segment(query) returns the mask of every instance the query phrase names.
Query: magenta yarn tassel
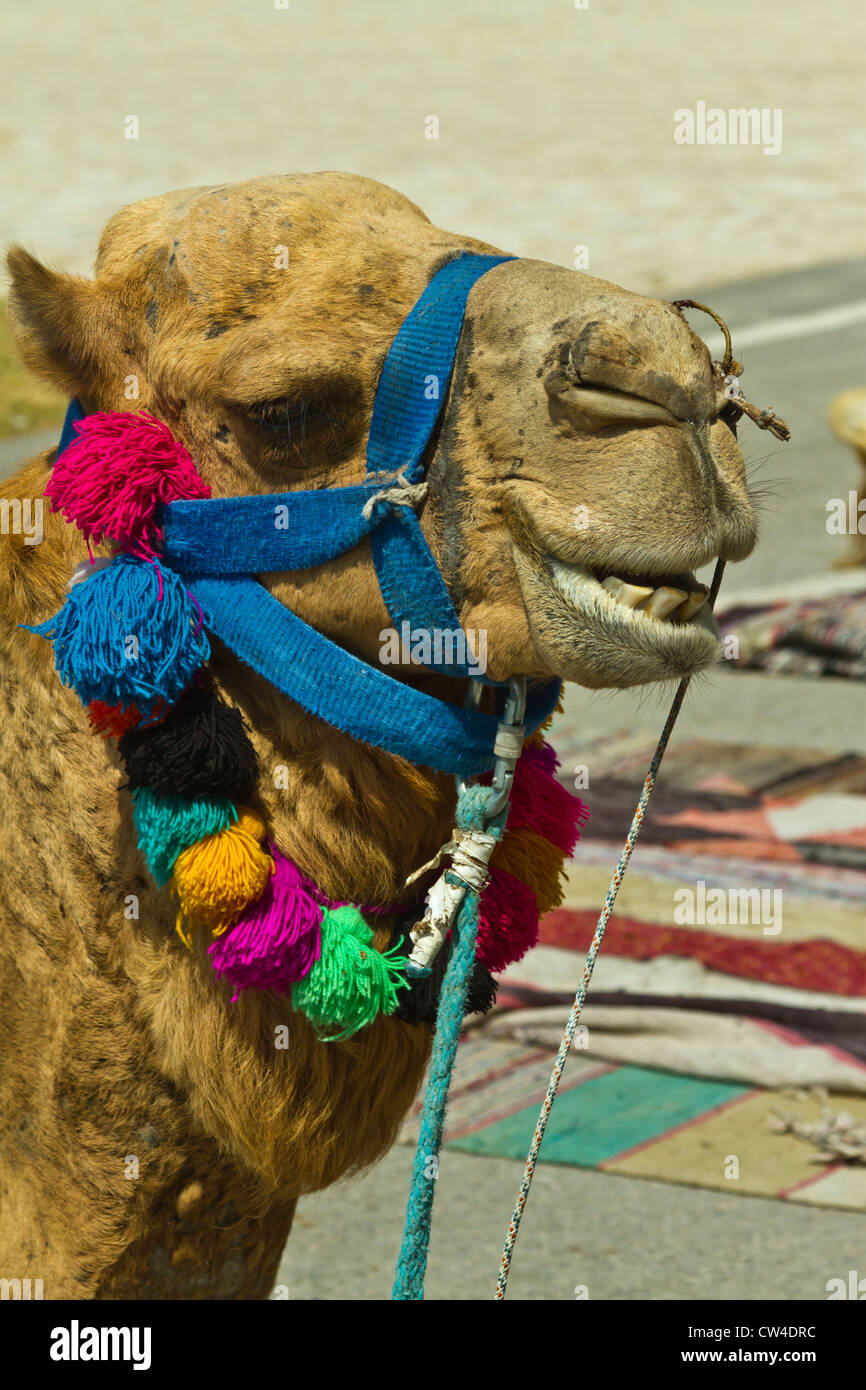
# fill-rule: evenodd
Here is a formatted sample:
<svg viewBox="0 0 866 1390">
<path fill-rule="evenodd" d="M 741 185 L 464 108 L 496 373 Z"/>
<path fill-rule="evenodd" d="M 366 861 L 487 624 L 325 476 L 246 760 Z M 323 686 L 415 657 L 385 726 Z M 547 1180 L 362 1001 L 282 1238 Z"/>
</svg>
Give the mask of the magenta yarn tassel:
<svg viewBox="0 0 866 1390">
<path fill-rule="evenodd" d="M 560 784 L 555 775 L 558 760 L 554 751 L 548 744 L 541 747 L 528 745 L 517 763 L 506 830 L 527 829 L 541 836 L 557 847 L 566 858 L 572 856 L 580 835 L 580 827 L 589 819 L 590 811 L 584 802 Z"/>
<path fill-rule="evenodd" d="M 530 763 L 537 766 L 550 775 L 554 777 L 559 764 L 559 759 L 552 745 L 546 742 L 539 744 L 528 744 L 524 746 L 521 756 L 521 762 L 525 764 Z"/>
<path fill-rule="evenodd" d="M 110 412 L 93 414 L 76 423 L 76 440 L 58 457 L 44 494 L 52 501 L 52 510 L 61 512 L 83 532 L 89 546 L 108 536 L 128 552 L 150 558 L 161 536 L 159 506 L 178 499 L 208 498 L 211 494 L 186 448 L 173 437 L 166 424 L 145 413 Z"/>
<path fill-rule="evenodd" d="M 237 994 L 244 988 L 273 989 L 283 994 L 289 994 L 293 984 L 308 974 L 320 956 L 322 911 L 318 891 L 295 864 L 270 844 L 275 870 L 262 896 L 248 906 L 233 928 L 213 942 L 209 949 L 214 970 L 233 985 Z"/>
<path fill-rule="evenodd" d="M 520 959 L 537 943 L 539 935 L 539 915 L 535 897 L 527 885 L 506 870 L 491 867 L 489 882 L 480 899 L 478 929 L 476 944 L 476 957 L 494 974 L 501 972 L 508 965 Z"/>
<path fill-rule="evenodd" d="M 559 762 L 553 747 L 546 744 L 525 746 L 516 768 L 505 834 L 506 839 L 510 831 L 524 829 L 534 832 L 556 847 L 565 859 L 571 856 L 590 813 L 588 806 L 559 783 L 555 775 Z M 538 942 L 540 921 L 535 897 L 528 885 L 508 871 L 491 865 L 489 882 L 480 899 L 476 955 L 491 973 L 498 973 L 525 955 Z"/>
</svg>

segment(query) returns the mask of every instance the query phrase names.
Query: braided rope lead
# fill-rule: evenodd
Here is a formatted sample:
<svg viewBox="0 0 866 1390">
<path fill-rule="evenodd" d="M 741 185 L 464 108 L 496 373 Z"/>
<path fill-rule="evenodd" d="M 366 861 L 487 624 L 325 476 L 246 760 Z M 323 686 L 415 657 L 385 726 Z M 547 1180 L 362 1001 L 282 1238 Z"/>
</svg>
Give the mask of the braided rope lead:
<svg viewBox="0 0 866 1390">
<path fill-rule="evenodd" d="M 433 1204 L 449 1086 L 463 1021 L 466 999 L 473 967 L 478 926 L 479 895 L 467 890 L 458 917 L 454 943 L 441 988 L 433 1047 L 412 1174 L 403 1236 L 392 1292 L 392 1301 L 423 1300 Z M 499 840 L 504 829 L 507 806 L 489 818 L 489 808 L 497 794 L 495 788 L 476 784 L 465 788 L 460 794 L 455 821 L 458 828 L 485 829 Z"/>
<path fill-rule="evenodd" d="M 536 1125 L 526 1162 L 523 1177 L 509 1225 L 498 1272 L 494 1299 L 504 1300 L 513 1252 L 542 1142 L 591 979 L 595 963 L 616 898 L 644 820 L 646 809 L 653 791 L 657 774 L 691 679 L 687 676 L 680 683 L 650 765 L 622 852 L 613 873 L 602 910 L 586 958 L 581 979 L 565 1029 Z M 724 561 L 719 560 L 716 566 L 708 600 L 710 608 L 715 604 L 724 568 Z"/>
</svg>

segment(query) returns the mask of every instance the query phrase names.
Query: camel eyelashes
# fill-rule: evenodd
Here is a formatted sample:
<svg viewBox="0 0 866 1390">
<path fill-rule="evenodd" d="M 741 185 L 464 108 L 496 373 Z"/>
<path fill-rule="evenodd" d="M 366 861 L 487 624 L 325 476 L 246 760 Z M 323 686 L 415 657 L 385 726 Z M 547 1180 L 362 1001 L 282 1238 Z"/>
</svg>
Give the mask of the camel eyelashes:
<svg viewBox="0 0 866 1390">
<path fill-rule="evenodd" d="M 284 436 L 287 444 L 302 444 L 309 433 L 318 426 L 326 426 L 333 433 L 340 428 L 342 422 L 337 414 L 325 404 L 303 400 L 299 402 L 290 398 L 284 398 L 279 400 L 261 402 L 246 408 L 246 413 L 255 425 L 275 436 Z"/>
<path fill-rule="evenodd" d="M 574 383 L 578 390 L 606 399 L 614 405 L 621 404 L 627 412 L 631 413 L 637 408 L 649 407 L 651 412 L 662 412 L 670 417 L 671 412 L 657 401 L 650 400 L 633 392 L 628 392 L 606 385 L 597 385 L 588 381 L 578 381 Z"/>
<path fill-rule="evenodd" d="M 247 409 L 248 415 L 258 424 L 265 428 L 283 431 L 290 431 L 293 422 L 298 422 L 311 410 L 308 402 L 297 402 L 285 398 L 280 400 L 259 402 Z"/>
</svg>

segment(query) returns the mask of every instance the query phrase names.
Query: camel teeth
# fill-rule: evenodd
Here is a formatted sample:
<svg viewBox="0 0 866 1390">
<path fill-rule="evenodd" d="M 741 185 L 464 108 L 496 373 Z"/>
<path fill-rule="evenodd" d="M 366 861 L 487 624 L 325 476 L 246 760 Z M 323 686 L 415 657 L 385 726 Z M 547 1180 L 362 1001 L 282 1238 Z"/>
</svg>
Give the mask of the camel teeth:
<svg viewBox="0 0 866 1390">
<path fill-rule="evenodd" d="M 691 592 L 686 599 L 675 611 L 674 617 L 677 622 L 686 622 L 694 616 L 707 600 L 709 590 L 704 589 Z"/>
<path fill-rule="evenodd" d="M 670 614 L 688 599 L 688 592 L 669 586 L 661 586 L 653 591 L 651 596 L 640 607 L 640 612 L 661 619 L 667 618 Z"/>
<path fill-rule="evenodd" d="M 613 574 L 602 580 L 602 587 L 617 602 L 628 608 L 659 619 L 671 618 L 676 622 L 688 622 L 706 601 L 709 592 L 704 588 L 690 592 L 666 584 L 655 589 L 628 583 Z"/>
<path fill-rule="evenodd" d="M 603 581 L 602 586 L 609 594 L 621 604 L 632 609 L 652 595 L 653 589 L 629 584 L 615 576 L 610 576 Z"/>
</svg>

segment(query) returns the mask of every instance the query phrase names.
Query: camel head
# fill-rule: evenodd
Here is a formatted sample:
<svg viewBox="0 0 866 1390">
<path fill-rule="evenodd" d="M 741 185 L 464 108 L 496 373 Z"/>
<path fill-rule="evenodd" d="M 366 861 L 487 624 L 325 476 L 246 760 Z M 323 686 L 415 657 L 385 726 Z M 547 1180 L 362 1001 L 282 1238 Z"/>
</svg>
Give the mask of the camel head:
<svg viewBox="0 0 866 1390">
<path fill-rule="evenodd" d="M 489 675 L 559 676 L 592 687 L 621 687 L 691 675 L 717 659 L 718 637 L 692 571 L 718 556 L 734 561 L 748 556 L 757 536 L 730 404 L 707 351 L 675 306 L 551 264 L 521 258 L 497 265 L 470 292 L 455 370 L 430 456 L 421 522 L 465 629 L 486 632 Z M 374 181 L 342 174 L 319 173 L 182 191 L 128 206 L 110 221 L 101 241 L 94 280 L 53 272 L 17 248 L 11 254 L 13 324 L 26 362 L 92 410 L 147 410 L 165 421 L 186 445 L 215 496 L 346 486 L 363 479 L 366 435 L 382 363 L 400 324 L 435 272 L 457 253 L 495 248 L 435 228 L 412 202 Z M 364 552 L 274 582 L 273 591 L 309 622 L 366 660 L 376 660 L 385 612 L 365 546 Z"/>
</svg>

